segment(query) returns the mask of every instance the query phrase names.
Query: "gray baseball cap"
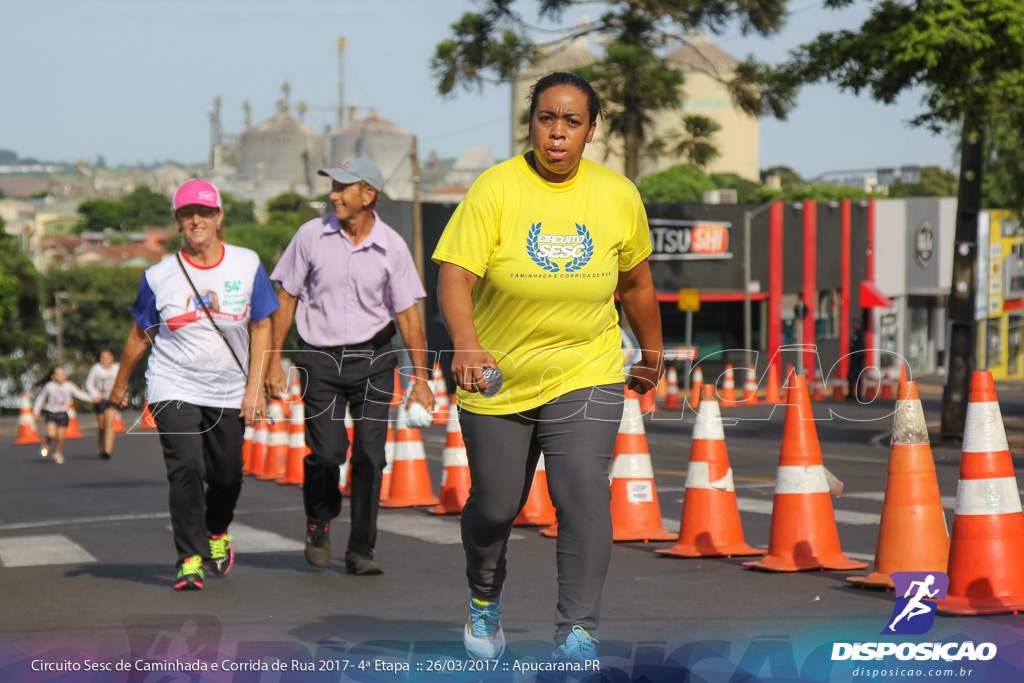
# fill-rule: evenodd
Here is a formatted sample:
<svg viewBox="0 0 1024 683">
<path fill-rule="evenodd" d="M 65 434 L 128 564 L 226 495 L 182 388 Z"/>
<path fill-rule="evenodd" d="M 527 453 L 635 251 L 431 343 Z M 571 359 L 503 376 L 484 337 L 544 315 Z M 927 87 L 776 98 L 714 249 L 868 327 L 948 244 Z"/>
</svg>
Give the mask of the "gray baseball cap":
<svg viewBox="0 0 1024 683">
<path fill-rule="evenodd" d="M 380 169 L 370 160 L 363 158 L 349 158 L 341 161 L 336 167 L 327 169 L 319 169 L 318 174 L 329 178 L 343 184 L 350 184 L 362 181 L 380 192 L 384 183 Z"/>
</svg>

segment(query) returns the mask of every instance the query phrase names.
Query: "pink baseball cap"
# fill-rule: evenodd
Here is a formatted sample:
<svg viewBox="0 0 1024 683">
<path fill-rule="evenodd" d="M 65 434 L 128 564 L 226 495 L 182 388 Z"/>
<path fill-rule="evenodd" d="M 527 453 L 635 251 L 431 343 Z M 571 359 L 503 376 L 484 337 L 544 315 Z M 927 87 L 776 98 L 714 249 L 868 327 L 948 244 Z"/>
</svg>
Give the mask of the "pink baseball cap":
<svg viewBox="0 0 1024 683">
<path fill-rule="evenodd" d="M 213 185 L 207 182 L 196 179 L 187 182 L 180 186 L 174 194 L 172 202 L 173 211 L 177 211 L 181 207 L 193 204 L 211 207 L 222 208 L 221 196 L 219 190 Z"/>
</svg>

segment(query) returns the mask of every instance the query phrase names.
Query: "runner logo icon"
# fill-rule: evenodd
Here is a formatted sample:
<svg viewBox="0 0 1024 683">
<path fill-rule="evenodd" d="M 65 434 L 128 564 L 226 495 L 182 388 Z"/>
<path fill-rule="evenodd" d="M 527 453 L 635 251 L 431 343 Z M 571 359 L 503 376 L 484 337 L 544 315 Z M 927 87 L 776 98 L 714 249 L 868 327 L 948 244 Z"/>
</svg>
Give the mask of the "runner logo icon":
<svg viewBox="0 0 1024 683">
<path fill-rule="evenodd" d="M 944 599 L 947 593 L 949 581 L 948 576 L 942 572 L 894 572 L 890 575 L 894 583 L 897 597 L 890 621 L 881 634 L 917 635 L 926 633 L 933 626 L 937 607 L 934 601 Z"/>
</svg>

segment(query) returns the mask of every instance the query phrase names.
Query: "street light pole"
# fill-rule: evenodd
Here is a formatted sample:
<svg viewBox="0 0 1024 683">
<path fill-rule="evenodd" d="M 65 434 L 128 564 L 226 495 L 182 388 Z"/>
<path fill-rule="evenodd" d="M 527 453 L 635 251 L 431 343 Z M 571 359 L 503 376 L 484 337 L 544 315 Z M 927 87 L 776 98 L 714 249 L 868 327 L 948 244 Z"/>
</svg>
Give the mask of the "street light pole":
<svg viewBox="0 0 1024 683">
<path fill-rule="evenodd" d="M 62 318 L 63 306 L 62 301 L 68 297 L 67 292 L 54 292 L 55 306 L 55 322 L 56 330 L 57 362 L 58 365 L 63 365 L 64 361 L 63 334 L 63 323 Z"/>
</svg>

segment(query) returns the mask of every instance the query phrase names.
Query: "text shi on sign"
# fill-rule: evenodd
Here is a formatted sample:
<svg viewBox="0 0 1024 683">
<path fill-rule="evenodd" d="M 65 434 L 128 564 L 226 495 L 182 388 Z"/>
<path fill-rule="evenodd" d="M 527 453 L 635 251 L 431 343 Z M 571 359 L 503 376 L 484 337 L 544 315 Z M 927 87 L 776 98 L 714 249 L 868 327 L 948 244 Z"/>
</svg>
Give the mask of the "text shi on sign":
<svg viewBox="0 0 1024 683">
<path fill-rule="evenodd" d="M 720 223 L 701 221 L 689 221 L 657 218 L 649 220 L 653 252 L 649 259 L 659 260 L 730 259 L 733 255 L 728 251 L 730 223 Z"/>
</svg>

